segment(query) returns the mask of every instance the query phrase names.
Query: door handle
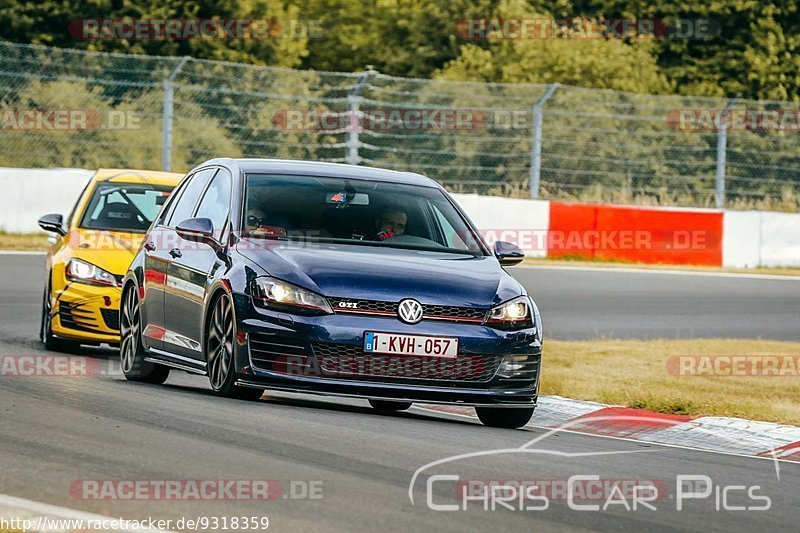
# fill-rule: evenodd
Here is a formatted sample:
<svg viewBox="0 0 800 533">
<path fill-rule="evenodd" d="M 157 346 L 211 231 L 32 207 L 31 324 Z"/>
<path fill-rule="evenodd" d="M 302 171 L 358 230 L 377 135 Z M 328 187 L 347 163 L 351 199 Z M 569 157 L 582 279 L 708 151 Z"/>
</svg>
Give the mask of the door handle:
<svg viewBox="0 0 800 533">
<path fill-rule="evenodd" d="M 182 257 L 182 252 L 177 248 L 175 248 L 169 251 L 170 256 L 174 258 L 178 258 Z"/>
<path fill-rule="evenodd" d="M 144 249 L 151 252 L 155 250 L 156 248 L 155 244 L 151 241 L 147 241 L 144 245 Z"/>
</svg>

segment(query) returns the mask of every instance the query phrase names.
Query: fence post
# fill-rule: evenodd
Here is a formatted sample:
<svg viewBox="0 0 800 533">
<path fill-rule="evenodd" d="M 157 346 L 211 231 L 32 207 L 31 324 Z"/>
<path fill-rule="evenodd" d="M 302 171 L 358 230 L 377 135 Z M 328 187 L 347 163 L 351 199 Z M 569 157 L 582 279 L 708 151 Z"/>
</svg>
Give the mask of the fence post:
<svg viewBox="0 0 800 533">
<path fill-rule="evenodd" d="M 347 148 L 345 160 L 347 164 L 358 165 L 361 160 L 359 153 L 360 140 L 359 139 L 359 131 L 361 126 L 360 113 L 360 104 L 362 100 L 361 92 L 371 76 L 376 73 L 372 65 L 367 65 L 365 72 L 362 73 L 354 86 L 349 90 L 348 95 L 349 128 L 346 146 Z"/>
<path fill-rule="evenodd" d="M 181 71 L 185 65 L 191 58 L 185 55 L 175 66 L 163 83 L 162 134 L 162 171 L 171 171 L 172 132 L 173 126 L 174 90 L 173 82 L 175 78 Z"/>
<path fill-rule="evenodd" d="M 547 102 L 559 86 L 559 83 L 553 83 L 548 88 L 542 97 L 533 106 L 532 142 L 530 176 L 530 195 L 532 199 L 538 199 L 539 195 L 540 181 L 541 153 L 542 131 L 542 113 L 544 104 Z"/>
<path fill-rule="evenodd" d="M 726 157 L 727 141 L 728 119 L 729 111 L 734 104 L 735 100 L 729 100 L 721 114 L 718 132 L 717 145 L 716 173 L 715 186 L 715 195 L 716 207 L 720 209 L 725 208 L 726 196 Z"/>
</svg>

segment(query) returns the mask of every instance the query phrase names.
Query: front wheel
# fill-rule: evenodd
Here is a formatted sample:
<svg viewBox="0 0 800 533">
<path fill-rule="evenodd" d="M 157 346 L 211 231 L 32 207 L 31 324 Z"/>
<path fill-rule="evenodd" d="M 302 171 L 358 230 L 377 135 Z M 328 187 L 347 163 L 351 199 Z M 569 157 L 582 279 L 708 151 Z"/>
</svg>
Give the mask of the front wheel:
<svg viewBox="0 0 800 533">
<path fill-rule="evenodd" d="M 214 302 L 207 330 L 205 352 L 209 382 L 214 393 L 219 396 L 248 400 L 257 400 L 263 395 L 264 389 L 259 388 L 241 387 L 236 385 L 234 351 L 235 327 L 231 301 L 227 295 L 221 294 Z"/>
<path fill-rule="evenodd" d="M 530 420 L 534 412 L 534 408 L 505 408 L 483 407 L 476 407 L 475 410 L 480 421 L 485 425 L 491 427 L 515 429 L 525 426 Z"/>
<path fill-rule="evenodd" d="M 141 325 L 139 299 L 136 289 L 131 286 L 123 295 L 120 314 L 121 335 L 120 352 L 121 368 L 126 379 L 132 381 L 138 381 L 156 384 L 164 383 L 168 377 L 170 371 L 169 367 L 145 361 L 145 353 L 141 341 Z"/>
</svg>

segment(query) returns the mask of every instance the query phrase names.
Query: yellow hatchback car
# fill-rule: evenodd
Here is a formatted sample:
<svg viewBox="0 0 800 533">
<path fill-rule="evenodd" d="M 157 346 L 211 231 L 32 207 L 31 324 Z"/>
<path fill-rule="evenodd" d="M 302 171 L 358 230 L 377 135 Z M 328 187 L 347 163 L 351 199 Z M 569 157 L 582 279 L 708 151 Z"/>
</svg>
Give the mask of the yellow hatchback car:
<svg viewBox="0 0 800 533">
<path fill-rule="evenodd" d="M 66 222 L 60 214 L 44 215 L 38 222 L 41 228 L 54 234 L 54 242 L 47 256 L 40 338 L 48 350 L 73 351 L 81 344 L 119 344 L 120 282 L 140 246 L 146 232 L 169 195 L 182 178 L 181 174 L 152 171 L 101 169 L 97 171 L 87 185 Z"/>
</svg>

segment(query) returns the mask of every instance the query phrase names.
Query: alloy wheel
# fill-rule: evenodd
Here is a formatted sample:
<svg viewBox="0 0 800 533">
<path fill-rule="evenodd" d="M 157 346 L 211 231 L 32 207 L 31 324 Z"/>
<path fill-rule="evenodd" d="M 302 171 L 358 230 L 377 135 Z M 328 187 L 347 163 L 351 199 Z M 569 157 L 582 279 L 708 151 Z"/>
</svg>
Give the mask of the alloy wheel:
<svg viewBox="0 0 800 533">
<path fill-rule="evenodd" d="M 121 338 L 120 353 L 122 369 L 125 374 L 130 373 L 133 369 L 135 363 L 139 343 L 140 325 L 138 298 L 135 290 L 132 289 L 127 292 L 122 308 L 121 315 L 121 327 L 120 332 Z"/>
<path fill-rule="evenodd" d="M 228 298 L 224 296 L 217 299 L 212 314 L 207 342 L 208 366 L 209 381 L 214 390 L 219 391 L 224 387 L 232 367 L 233 353 L 233 323 L 231 305 Z"/>
</svg>

